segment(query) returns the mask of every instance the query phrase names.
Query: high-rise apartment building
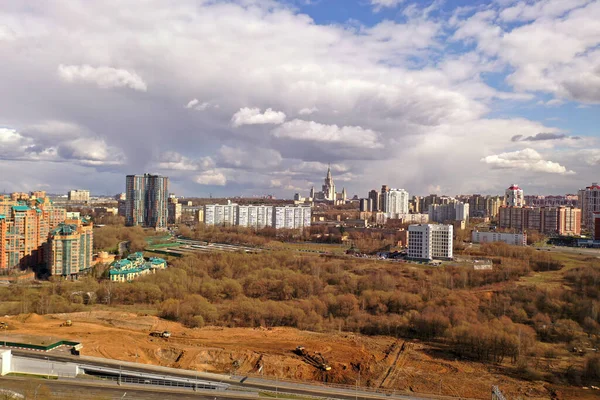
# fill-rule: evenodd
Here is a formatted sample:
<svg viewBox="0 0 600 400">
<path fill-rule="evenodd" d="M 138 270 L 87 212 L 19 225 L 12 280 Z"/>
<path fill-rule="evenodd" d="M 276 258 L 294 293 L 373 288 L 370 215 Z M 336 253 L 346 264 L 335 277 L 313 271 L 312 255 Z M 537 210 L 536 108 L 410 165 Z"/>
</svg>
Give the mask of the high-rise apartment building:
<svg viewBox="0 0 600 400">
<path fill-rule="evenodd" d="M 363 198 L 365 199 L 360 199 L 359 204 L 359 211 L 362 212 L 373 212 L 372 200 L 369 198 Z"/>
<path fill-rule="evenodd" d="M 68 199 L 69 201 L 78 202 L 88 202 L 90 198 L 90 194 L 89 190 L 70 190 L 68 193 Z"/>
<path fill-rule="evenodd" d="M 499 227 L 511 229 L 520 232 L 527 230 L 535 230 L 546 234 L 565 235 L 579 235 L 581 231 L 580 217 L 581 213 L 579 209 L 572 207 L 508 207 L 504 206 L 500 208 L 498 222 Z"/>
<path fill-rule="evenodd" d="M 563 206 L 578 207 L 578 196 L 573 194 L 567 194 L 565 195 L 552 195 L 548 196 L 536 195 L 530 195 L 524 196 L 524 201 L 528 206 L 537 207 L 550 207 Z"/>
<path fill-rule="evenodd" d="M 51 230 L 47 241 L 46 262 L 48 269 L 53 276 L 59 276 L 76 279 L 80 273 L 89 270 L 92 266 L 93 240 L 93 227 L 92 223 L 83 223 L 81 219 L 75 219 L 73 220 L 68 220 Z"/>
<path fill-rule="evenodd" d="M 403 214 L 409 214 L 409 195 L 407 191 L 403 189 L 390 189 L 383 193 L 384 200 L 384 212 L 390 215 Z"/>
<path fill-rule="evenodd" d="M 597 241 L 600 241 L 600 212 L 598 212 L 593 214 L 593 239 Z"/>
<path fill-rule="evenodd" d="M 161 230 L 167 228 L 168 220 L 168 178 L 162 176 L 147 174 L 142 175 L 128 175 L 126 178 L 126 197 L 125 217 L 127 226 L 141 226 Z"/>
<path fill-rule="evenodd" d="M 512 184 L 505 192 L 505 205 L 508 207 L 525 207 L 524 194 L 523 190 L 516 184 Z"/>
<path fill-rule="evenodd" d="M 410 225 L 408 229 L 409 234 L 408 245 L 408 257 L 412 259 L 427 260 L 439 259 L 446 260 L 452 259 L 453 255 L 453 225 L 448 225 L 418 224 L 420 225 Z"/>
<path fill-rule="evenodd" d="M 238 205 L 230 202 L 225 205 L 206 205 L 204 208 L 204 222 L 206 225 L 227 226 L 232 226 L 236 225 L 238 218 Z"/>
<path fill-rule="evenodd" d="M 380 211 L 380 195 L 378 191 L 374 189 L 369 192 L 368 197 L 371 201 L 371 210 L 368 211 L 371 211 L 376 212 Z"/>
<path fill-rule="evenodd" d="M 206 225 L 227 226 L 239 226 L 257 229 L 261 229 L 267 227 L 273 227 L 277 229 L 302 229 L 311 225 L 311 207 L 303 205 L 285 206 L 255 205 L 241 205 L 229 203 L 225 205 L 204 205 L 204 222 Z"/>
<path fill-rule="evenodd" d="M 590 186 L 589 186 L 584 189 L 579 190 L 578 195 L 579 207 L 581 210 L 581 218 L 582 227 L 588 231 L 593 232 L 594 228 L 594 213 L 600 212 L 600 186 L 595 182 Z"/>
<path fill-rule="evenodd" d="M 47 198 L 39 197 L 35 195 L 27 196 L 28 200 L 12 200 L 12 198 L 23 198 L 20 193 L 19 196 L 0 196 L 0 269 L 4 270 L 17 267 L 26 268 L 35 267 L 43 262 L 47 253 L 44 247 L 50 231 L 55 228 L 66 219 L 66 210 L 56 206 Z"/>
<path fill-rule="evenodd" d="M 469 204 L 459 201 L 455 201 L 447 204 L 433 204 L 429 206 L 429 221 L 442 223 L 444 222 L 463 221 L 467 221 L 469 217 Z"/>
<path fill-rule="evenodd" d="M 276 229 L 302 229 L 311 225 L 311 208 L 308 206 L 275 206 L 273 209 L 273 227 Z"/>
<path fill-rule="evenodd" d="M 236 225 L 256 229 L 260 229 L 273 226 L 273 206 L 263 205 L 247 205 L 243 206 L 238 206 L 237 217 L 237 221 Z"/>
<path fill-rule="evenodd" d="M 182 205 L 174 195 L 169 195 L 168 202 L 168 224 L 176 224 L 181 221 L 182 211 Z"/>
</svg>

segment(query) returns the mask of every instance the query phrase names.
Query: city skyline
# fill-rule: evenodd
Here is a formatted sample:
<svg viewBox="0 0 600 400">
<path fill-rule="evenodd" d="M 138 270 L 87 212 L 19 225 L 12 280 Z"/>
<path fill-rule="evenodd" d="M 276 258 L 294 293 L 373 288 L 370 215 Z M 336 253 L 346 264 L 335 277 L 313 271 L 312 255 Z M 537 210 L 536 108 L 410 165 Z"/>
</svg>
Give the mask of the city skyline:
<svg viewBox="0 0 600 400">
<path fill-rule="evenodd" d="M 183 0 L 171 5 L 155 0 L 141 4 L 127 1 L 87 2 L 81 0 L 67 3 L 54 0 L 33 5 L 10 1 L 0 5 L 0 53 L 7 62 L 0 66 L 3 92 L 12 94 L 0 99 L 0 188 L 13 192 L 36 188 L 64 192 L 77 187 L 108 194 L 121 186 L 123 175 L 148 171 L 171 178 L 172 191 L 185 196 L 220 197 L 270 194 L 287 198 L 321 184 L 323 172 L 330 163 L 337 187 L 360 196 L 383 183 L 415 193 L 500 193 L 513 181 L 535 194 L 572 193 L 598 180 L 597 171 L 600 160 L 600 76 L 598 72 L 600 3 L 592 0 L 405 1 L 359 0 L 352 1 L 244 0 L 206 2 Z"/>
</svg>

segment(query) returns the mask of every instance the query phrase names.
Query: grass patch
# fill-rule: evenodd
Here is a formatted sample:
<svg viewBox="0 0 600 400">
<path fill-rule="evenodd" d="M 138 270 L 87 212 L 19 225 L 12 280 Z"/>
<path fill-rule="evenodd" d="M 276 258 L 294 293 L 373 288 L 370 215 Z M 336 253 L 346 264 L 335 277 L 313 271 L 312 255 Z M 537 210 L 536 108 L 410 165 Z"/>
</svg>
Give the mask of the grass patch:
<svg viewBox="0 0 600 400">
<path fill-rule="evenodd" d="M 328 253 L 340 254 L 344 254 L 349 248 L 348 246 L 339 244 L 332 244 L 310 243 L 287 243 L 276 241 L 272 241 L 267 244 L 264 248 L 275 250 L 289 250 L 303 252 Z"/>
<path fill-rule="evenodd" d="M 23 373 L 8 373 L 7 376 L 21 377 L 30 378 L 40 379 L 51 380 L 58 380 L 58 376 L 50 375 L 31 374 Z"/>
</svg>

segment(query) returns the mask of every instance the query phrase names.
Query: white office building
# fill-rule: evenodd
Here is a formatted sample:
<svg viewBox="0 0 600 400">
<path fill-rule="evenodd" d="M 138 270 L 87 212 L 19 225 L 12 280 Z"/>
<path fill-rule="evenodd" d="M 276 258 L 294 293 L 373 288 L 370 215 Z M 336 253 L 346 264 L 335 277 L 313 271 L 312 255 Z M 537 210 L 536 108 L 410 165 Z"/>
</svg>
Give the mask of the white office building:
<svg viewBox="0 0 600 400">
<path fill-rule="evenodd" d="M 509 244 L 509 245 L 524 246 L 527 244 L 527 235 L 522 233 L 515 234 L 513 233 L 487 232 L 481 232 L 474 230 L 472 233 L 472 243 L 480 243 L 501 242 Z"/>
<path fill-rule="evenodd" d="M 237 221 L 238 205 L 230 203 L 225 205 L 208 205 L 204 206 L 204 222 L 206 225 L 227 226 L 231 226 L 236 225 Z"/>
<path fill-rule="evenodd" d="M 408 257 L 412 259 L 423 260 L 432 260 L 436 259 L 445 260 L 453 259 L 453 225 L 447 225 L 419 224 L 417 225 L 410 225 L 408 231 L 409 235 L 408 246 Z"/>
<path fill-rule="evenodd" d="M 391 189 L 383 194 L 382 192 L 383 199 L 384 211 L 388 216 L 390 218 L 395 218 L 399 214 L 409 214 L 409 194 L 406 190 L 402 189 Z"/>
</svg>

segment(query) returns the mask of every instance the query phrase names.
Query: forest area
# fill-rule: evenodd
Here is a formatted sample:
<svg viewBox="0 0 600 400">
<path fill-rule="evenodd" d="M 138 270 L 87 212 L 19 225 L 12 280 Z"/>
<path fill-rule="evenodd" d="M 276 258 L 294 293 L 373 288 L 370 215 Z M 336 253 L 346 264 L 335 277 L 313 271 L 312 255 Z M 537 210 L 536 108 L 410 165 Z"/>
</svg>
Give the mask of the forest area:
<svg viewBox="0 0 600 400">
<path fill-rule="evenodd" d="M 562 286 L 549 288 L 542 285 L 524 286 L 519 284 L 519 279 L 536 271 L 560 270 L 563 265 L 548 254 L 502 244 L 485 244 L 477 252 L 494 260 L 494 269 L 481 271 L 455 266 L 447 266 L 433 269 L 342 257 L 307 255 L 284 251 L 255 254 L 227 253 L 194 254 L 172 260 L 168 269 L 126 284 L 98 281 L 89 277 L 76 282 L 52 281 L 36 289 L 17 285 L 0 290 L 0 300 L 13 302 L 11 307 L 2 311 L 8 314 L 34 312 L 40 314 L 80 311 L 99 305 L 106 308 L 133 305 L 152 309 L 161 318 L 180 322 L 189 327 L 217 326 L 232 327 L 289 327 L 318 332 L 341 331 L 419 340 L 438 344 L 451 356 L 502 366 L 507 372 L 526 379 L 575 384 L 598 384 L 600 380 L 600 359 L 598 355 L 600 324 L 600 261 L 594 257 L 580 260 L 581 265 L 564 272 Z M 558 369 L 548 367 L 556 359 L 568 359 L 570 367 Z M 94 292 L 93 300 L 87 302 L 79 292 Z"/>
</svg>

